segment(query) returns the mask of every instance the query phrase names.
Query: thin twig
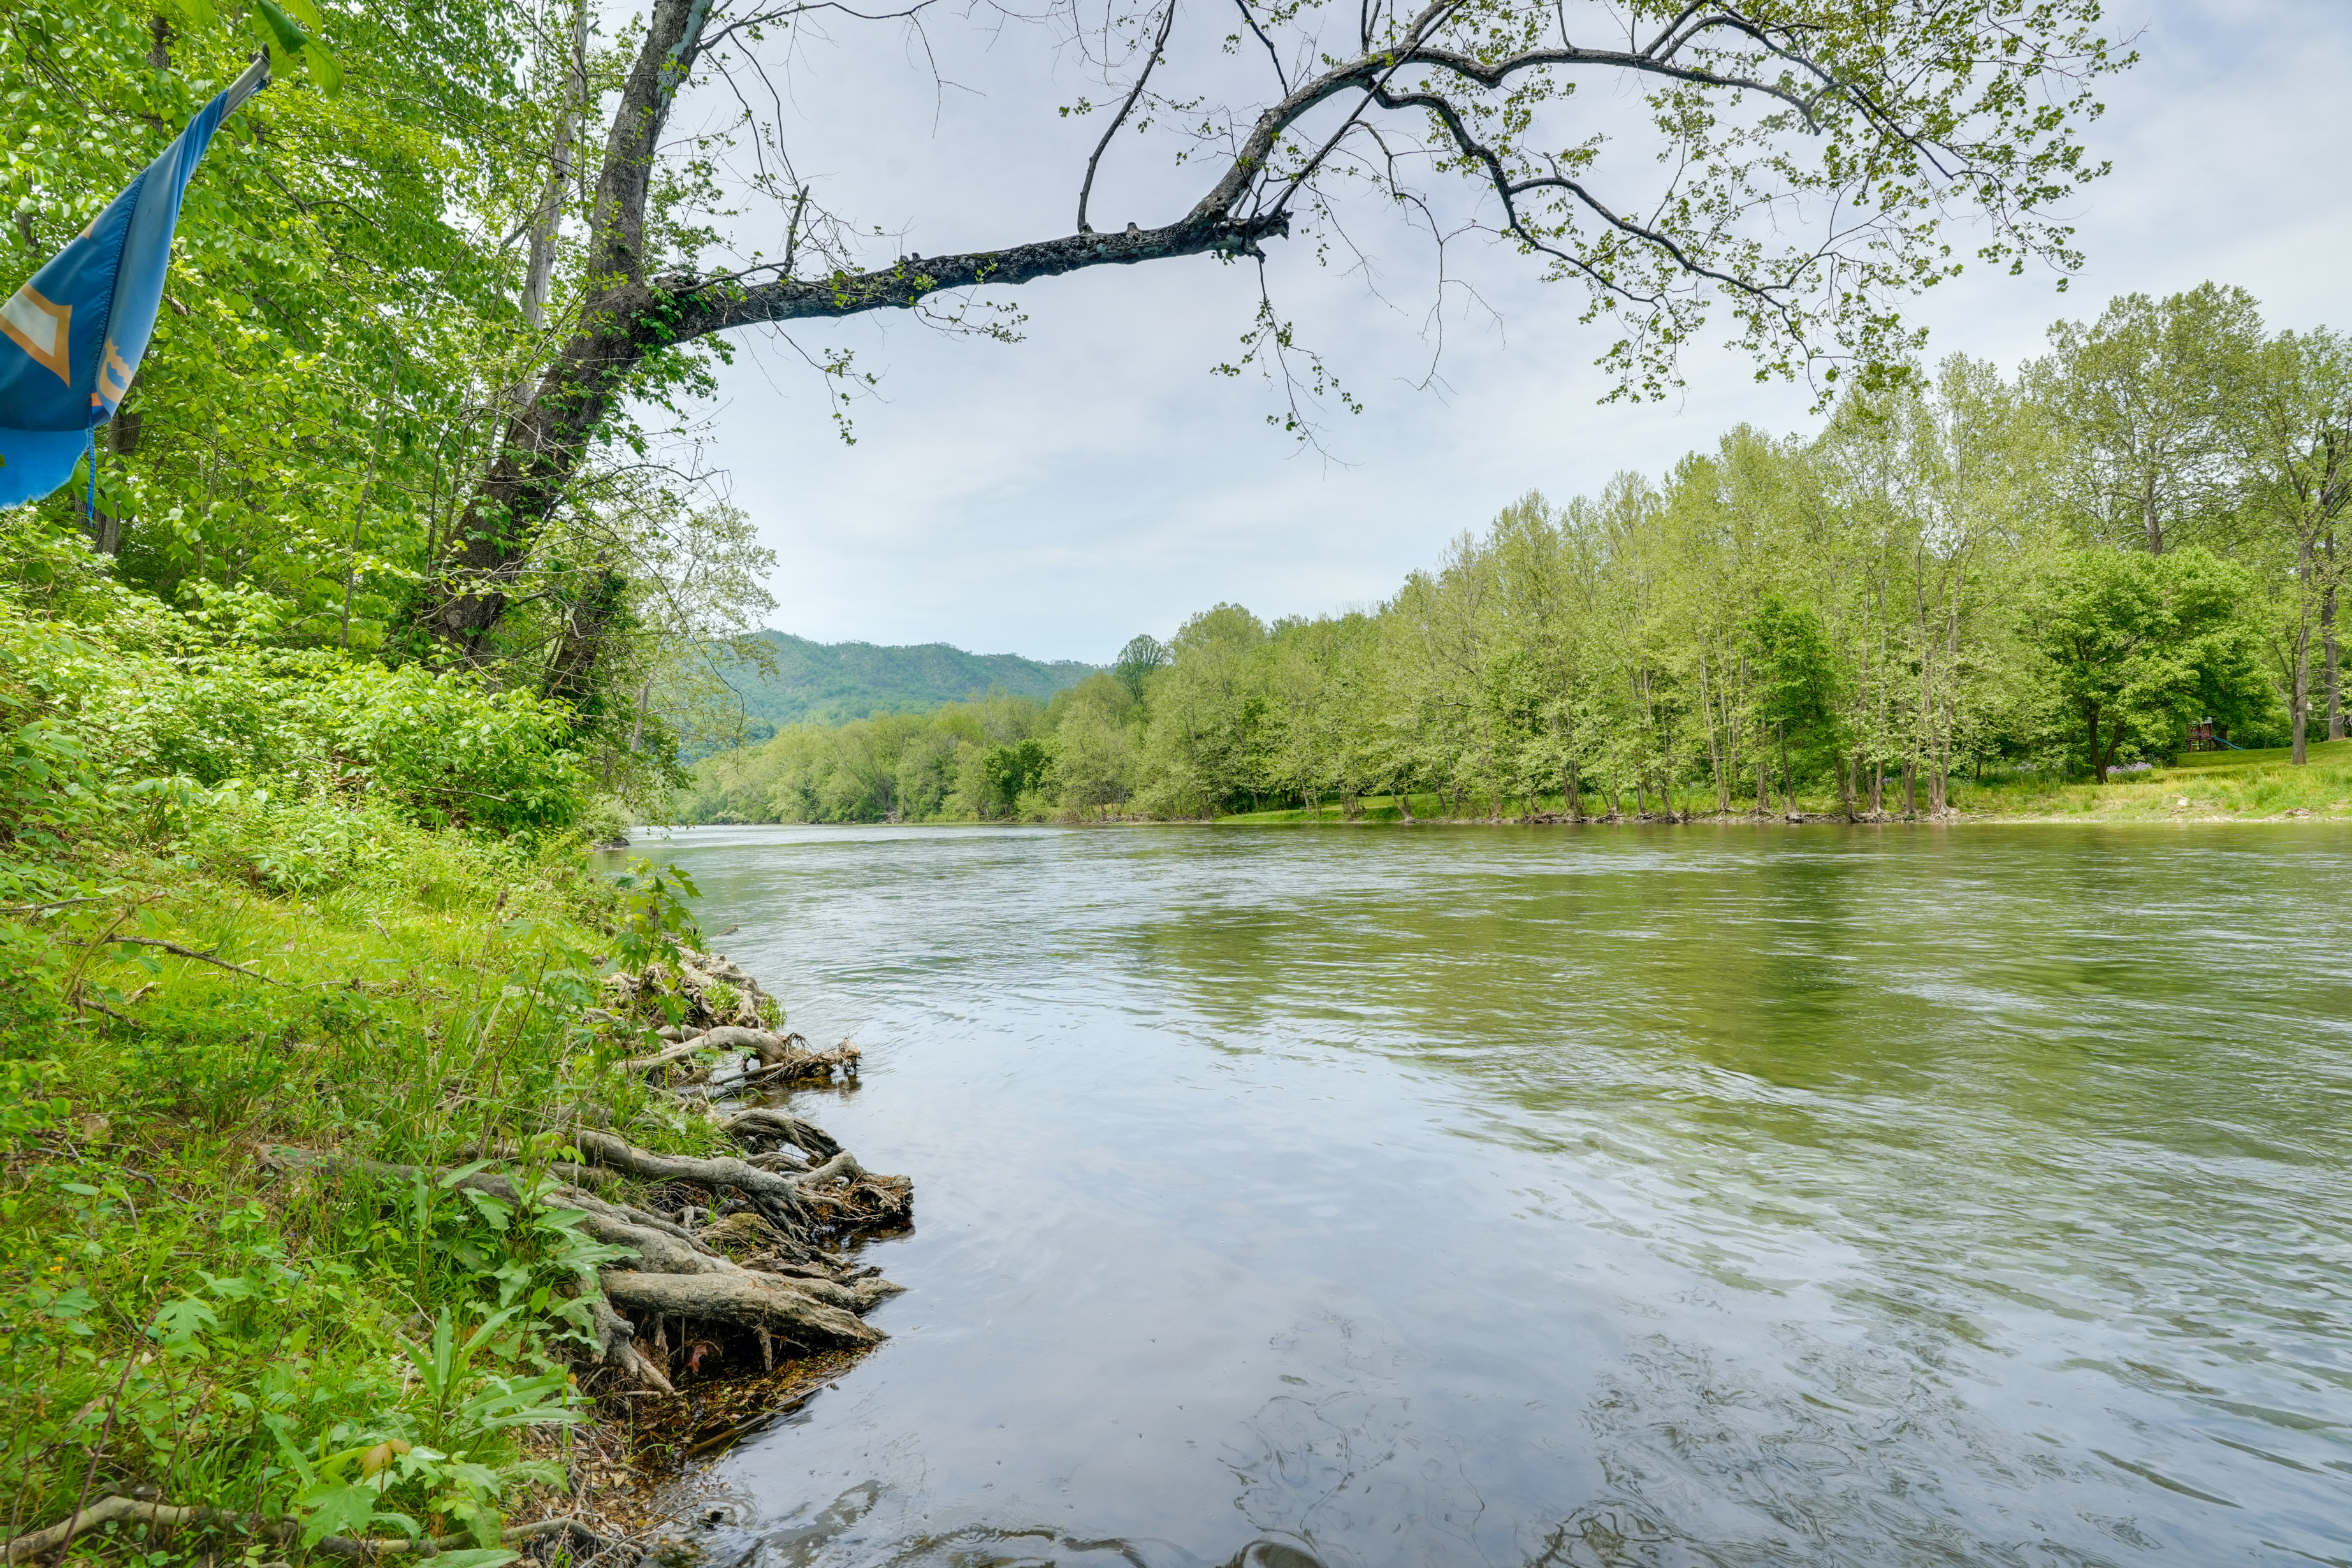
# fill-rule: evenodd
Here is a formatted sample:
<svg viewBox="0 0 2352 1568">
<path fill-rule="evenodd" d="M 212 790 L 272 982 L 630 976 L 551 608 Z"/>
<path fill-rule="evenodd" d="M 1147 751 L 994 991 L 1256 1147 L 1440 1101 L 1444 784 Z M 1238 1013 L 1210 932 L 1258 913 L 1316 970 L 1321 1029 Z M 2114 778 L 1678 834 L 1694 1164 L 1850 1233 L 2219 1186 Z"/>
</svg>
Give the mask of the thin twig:
<svg viewBox="0 0 2352 1568">
<path fill-rule="evenodd" d="M 111 900 L 98 898 L 79 897 L 68 899 L 16 906 L 0 906 L 0 913 L 8 915 L 36 913 L 79 905 L 107 902 Z"/>
<path fill-rule="evenodd" d="M 1083 234 L 1093 232 L 1087 221 L 1087 206 L 1098 163 L 1114 136 L 1132 110 L 1165 47 L 1171 32 L 1175 13 L 1174 0 L 1170 0 L 1156 37 L 1132 88 L 1089 159 L 1078 202 L 1076 225 L 1077 232 Z"/>
<path fill-rule="evenodd" d="M 94 946 L 108 943 L 129 944 L 159 948 L 183 957 L 206 963 L 252 977 L 268 984 L 282 985 L 286 983 L 229 961 L 224 960 L 166 940 L 114 934 L 108 934 L 94 942 L 76 945 Z"/>
</svg>

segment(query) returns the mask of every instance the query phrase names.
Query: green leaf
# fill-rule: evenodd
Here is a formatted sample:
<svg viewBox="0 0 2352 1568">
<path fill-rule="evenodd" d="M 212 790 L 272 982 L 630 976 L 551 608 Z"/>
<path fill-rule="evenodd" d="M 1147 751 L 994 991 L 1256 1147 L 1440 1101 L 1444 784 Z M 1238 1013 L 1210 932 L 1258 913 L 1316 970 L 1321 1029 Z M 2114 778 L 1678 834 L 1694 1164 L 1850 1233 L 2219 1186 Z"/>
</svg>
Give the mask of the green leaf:
<svg viewBox="0 0 2352 1568">
<path fill-rule="evenodd" d="M 344 83 L 344 73 L 335 56 L 313 38 L 303 49 L 303 57 L 312 79 L 323 95 L 330 97 L 339 96 Z"/>
<path fill-rule="evenodd" d="M 439 1552 L 431 1560 L 438 1568 L 498 1568 L 519 1560 L 520 1553 L 507 1548 L 468 1549 Z"/>
<path fill-rule="evenodd" d="M 440 1178 L 440 1184 L 444 1189 L 453 1188 L 467 1178 L 486 1169 L 495 1162 L 489 1159 L 482 1159 L 451 1171 Z"/>
<path fill-rule="evenodd" d="M 313 1510 L 303 1530 L 302 1543 L 308 1547 L 331 1535 L 341 1535 L 363 1531 L 374 1513 L 378 1496 L 373 1489 L 362 1484 L 314 1486 L 299 1496 L 297 1501 Z"/>
<path fill-rule="evenodd" d="M 303 28 L 273 0 L 256 0 L 257 13 L 265 23 L 273 45 L 273 72 L 275 68 L 277 51 L 289 58 L 302 52 L 310 40 Z"/>
</svg>

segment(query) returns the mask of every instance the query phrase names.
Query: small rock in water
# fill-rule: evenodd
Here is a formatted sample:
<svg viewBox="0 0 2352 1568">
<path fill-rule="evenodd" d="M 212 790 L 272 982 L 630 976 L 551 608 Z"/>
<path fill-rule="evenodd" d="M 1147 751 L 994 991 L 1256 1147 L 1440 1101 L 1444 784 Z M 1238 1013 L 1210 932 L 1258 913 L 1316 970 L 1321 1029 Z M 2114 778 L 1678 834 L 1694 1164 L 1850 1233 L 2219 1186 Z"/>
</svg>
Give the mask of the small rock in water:
<svg viewBox="0 0 2352 1568">
<path fill-rule="evenodd" d="M 1260 1540 L 1249 1543 L 1229 1562 L 1225 1568 L 1325 1568 L 1320 1560 L 1298 1549 L 1279 1542 Z"/>
</svg>

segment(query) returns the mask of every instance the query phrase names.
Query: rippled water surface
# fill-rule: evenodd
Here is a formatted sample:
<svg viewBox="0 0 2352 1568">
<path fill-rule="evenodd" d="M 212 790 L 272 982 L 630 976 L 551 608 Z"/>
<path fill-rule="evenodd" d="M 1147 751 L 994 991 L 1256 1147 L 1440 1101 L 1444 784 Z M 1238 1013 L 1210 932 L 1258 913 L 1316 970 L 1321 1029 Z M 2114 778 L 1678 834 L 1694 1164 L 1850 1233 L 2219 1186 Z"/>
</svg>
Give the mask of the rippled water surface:
<svg viewBox="0 0 2352 1568">
<path fill-rule="evenodd" d="M 1935 830 L 691 830 L 656 848 L 700 879 L 705 922 L 821 1045 L 852 1032 L 866 1050 L 863 1086 L 800 1101 L 867 1163 L 916 1179 L 918 1229 L 870 1254 L 909 1289 L 875 1314 L 892 1340 L 849 1377 L 722 1463 L 737 1519 L 711 1533 L 720 1561 L 761 1564 L 1224 1564 L 1255 1542 L 1265 1564 L 2352 1564 L 2352 934 L 2344 917 L 2347 837 L 2323 828 Z"/>
</svg>

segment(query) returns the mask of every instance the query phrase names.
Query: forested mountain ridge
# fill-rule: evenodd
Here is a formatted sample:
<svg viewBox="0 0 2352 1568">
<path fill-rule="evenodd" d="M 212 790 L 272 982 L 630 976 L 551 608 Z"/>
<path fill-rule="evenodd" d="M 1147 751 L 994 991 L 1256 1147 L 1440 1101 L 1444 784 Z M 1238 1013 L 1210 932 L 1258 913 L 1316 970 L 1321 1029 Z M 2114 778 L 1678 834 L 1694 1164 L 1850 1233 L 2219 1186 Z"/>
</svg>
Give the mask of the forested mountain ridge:
<svg viewBox="0 0 2352 1568">
<path fill-rule="evenodd" d="M 877 645 L 860 641 L 824 644 L 774 629 L 755 636 L 773 661 L 773 671 L 762 670 L 747 658 L 731 664 L 724 677 L 740 696 L 754 734 L 799 722 L 835 723 L 880 713 L 919 711 L 996 689 L 1042 700 L 1094 675 L 1097 667 L 1070 660 L 1039 661 L 1011 654 L 972 654 L 943 643 L 904 646 Z"/>
</svg>

